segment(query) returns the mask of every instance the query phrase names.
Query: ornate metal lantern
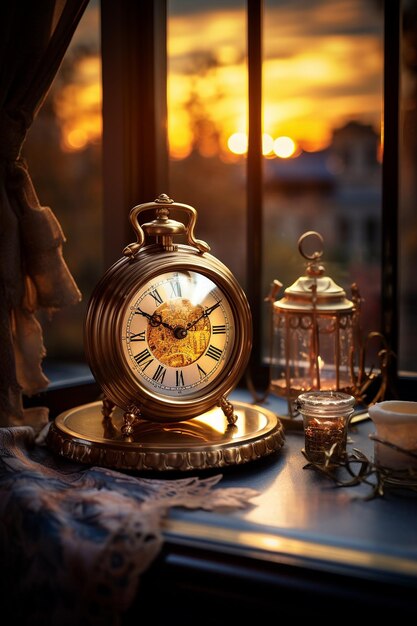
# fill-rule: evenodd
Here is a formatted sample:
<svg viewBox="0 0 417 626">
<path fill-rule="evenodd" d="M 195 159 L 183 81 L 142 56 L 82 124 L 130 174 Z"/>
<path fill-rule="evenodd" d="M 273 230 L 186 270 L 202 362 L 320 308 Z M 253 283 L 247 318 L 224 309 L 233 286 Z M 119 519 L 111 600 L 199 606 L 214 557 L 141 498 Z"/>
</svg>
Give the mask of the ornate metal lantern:
<svg viewBox="0 0 417 626">
<path fill-rule="evenodd" d="M 270 361 L 270 392 L 286 398 L 288 402 L 288 413 L 292 417 L 294 413 L 293 402 L 301 393 L 314 390 L 341 391 L 352 395 L 359 401 L 364 402 L 364 393 L 376 376 L 374 372 L 366 373 L 364 366 L 364 347 L 362 343 L 360 327 L 360 296 L 356 285 L 352 284 L 352 300 L 347 299 L 345 291 L 325 274 L 325 269 L 321 263 L 323 239 L 316 231 L 307 231 L 298 241 L 299 252 L 307 261 L 306 272 L 284 291 L 284 295 L 280 300 L 274 301 L 282 284 L 275 280 L 268 299 L 272 306 L 272 337 Z M 386 363 L 388 352 L 384 344 L 384 349 L 379 352 L 383 382 L 374 401 L 381 399 L 385 390 Z M 304 241 L 310 237 L 319 238 L 321 250 L 308 255 L 303 248 Z M 380 333 L 372 332 L 367 339 L 375 337 L 383 338 Z"/>
</svg>

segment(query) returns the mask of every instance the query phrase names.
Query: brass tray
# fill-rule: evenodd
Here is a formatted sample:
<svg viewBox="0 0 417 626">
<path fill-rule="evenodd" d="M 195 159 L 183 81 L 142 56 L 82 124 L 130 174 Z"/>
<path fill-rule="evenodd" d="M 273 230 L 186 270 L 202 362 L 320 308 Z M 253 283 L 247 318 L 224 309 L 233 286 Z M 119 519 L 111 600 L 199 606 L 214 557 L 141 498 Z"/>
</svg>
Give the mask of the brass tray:
<svg viewBox="0 0 417 626">
<path fill-rule="evenodd" d="M 103 417 L 101 401 L 75 407 L 60 414 L 51 424 L 47 438 L 47 444 L 53 452 L 77 462 L 125 470 L 180 471 L 200 470 L 244 464 L 268 455 L 280 449 L 284 444 L 285 437 L 282 423 L 274 413 L 259 406 L 236 402 L 232 405 L 238 421 L 230 426 L 221 409 L 216 408 L 188 421 L 171 423 L 156 423 L 139 419 L 130 437 L 123 436 L 120 429 L 123 422 L 122 411 L 115 407 L 110 417 Z"/>
</svg>

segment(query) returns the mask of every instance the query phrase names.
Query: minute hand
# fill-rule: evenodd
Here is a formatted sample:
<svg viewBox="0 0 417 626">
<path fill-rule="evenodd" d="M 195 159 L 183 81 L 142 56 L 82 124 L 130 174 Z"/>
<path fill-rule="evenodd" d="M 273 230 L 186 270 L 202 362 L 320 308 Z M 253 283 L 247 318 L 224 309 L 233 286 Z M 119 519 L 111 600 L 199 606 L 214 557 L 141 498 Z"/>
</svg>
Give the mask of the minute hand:
<svg viewBox="0 0 417 626">
<path fill-rule="evenodd" d="M 202 318 L 207 317 L 217 308 L 220 306 L 221 300 L 220 300 L 210 307 L 207 307 L 201 315 L 195 320 L 190 324 L 187 324 L 187 330 L 188 330 L 197 324 L 197 322 L 201 320 Z"/>
</svg>

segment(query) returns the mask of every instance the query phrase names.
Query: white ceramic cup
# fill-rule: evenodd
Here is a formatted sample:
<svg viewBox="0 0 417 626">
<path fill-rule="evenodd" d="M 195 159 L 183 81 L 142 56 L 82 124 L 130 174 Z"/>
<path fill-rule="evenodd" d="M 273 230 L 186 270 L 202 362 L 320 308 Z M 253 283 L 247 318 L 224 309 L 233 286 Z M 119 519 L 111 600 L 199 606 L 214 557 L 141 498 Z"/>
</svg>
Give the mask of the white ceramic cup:
<svg viewBox="0 0 417 626">
<path fill-rule="evenodd" d="M 413 453 L 416 457 L 410 456 L 378 441 L 374 441 L 374 462 L 379 465 L 393 469 L 417 468 L 417 403 L 412 401 L 390 400 L 377 403 L 368 408 L 369 416 L 375 425 L 376 429 L 375 435 L 379 438 Z"/>
</svg>

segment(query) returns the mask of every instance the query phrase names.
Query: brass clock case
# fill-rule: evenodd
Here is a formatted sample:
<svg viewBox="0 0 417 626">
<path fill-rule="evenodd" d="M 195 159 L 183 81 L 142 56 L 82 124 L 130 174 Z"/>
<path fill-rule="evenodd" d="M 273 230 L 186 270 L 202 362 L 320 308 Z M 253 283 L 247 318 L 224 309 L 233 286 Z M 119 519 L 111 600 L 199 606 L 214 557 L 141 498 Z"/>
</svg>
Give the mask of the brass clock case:
<svg viewBox="0 0 417 626">
<path fill-rule="evenodd" d="M 176 422 L 191 419 L 211 409 L 237 385 L 248 363 L 252 342 L 252 325 L 250 309 L 245 294 L 230 270 L 212 255 L 188 245 L 164 246 L 158 243 L 142 247 L 135 255 L 126 256 L 115 263 L 104 275 L 94 290 L 88 306 L 84 329 L 84 341 L 86 356 L 92 372 L 107 398 L 126 412 L 137 406 L 142 418 L 158 422 Z M 185 397 L 172 397 L 157 389 L 151 389 L 137 376 L 129 365 L 122 347 L 123 336 L 127 333 L 124 324 L 129 307 L 142 286 L 169 272 L 194 272 L 207 278 L 219 288 L 225 297 L 232 313 L 233 334 L 232 345 L 226 352 L 221 369 L 204 388 L 193 391 Z"/>
</svg>

